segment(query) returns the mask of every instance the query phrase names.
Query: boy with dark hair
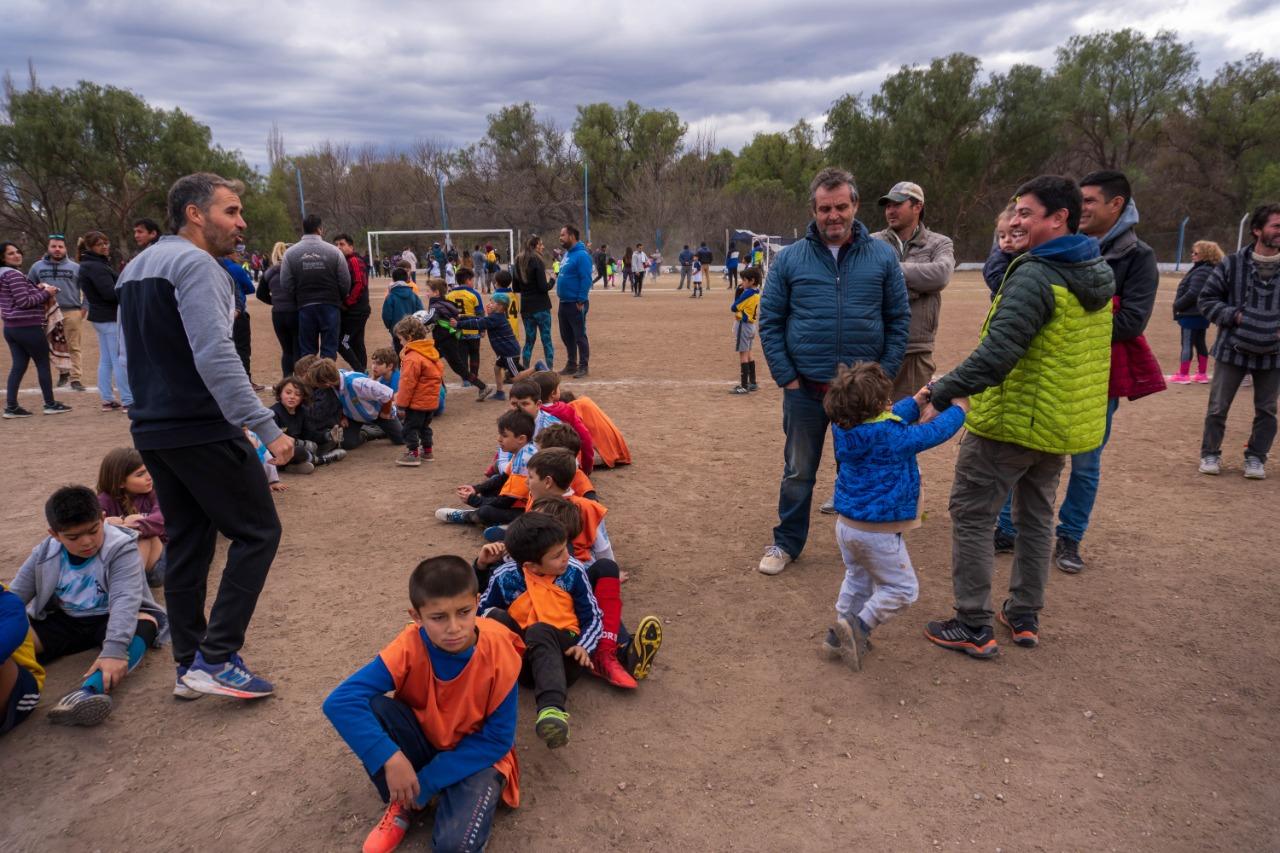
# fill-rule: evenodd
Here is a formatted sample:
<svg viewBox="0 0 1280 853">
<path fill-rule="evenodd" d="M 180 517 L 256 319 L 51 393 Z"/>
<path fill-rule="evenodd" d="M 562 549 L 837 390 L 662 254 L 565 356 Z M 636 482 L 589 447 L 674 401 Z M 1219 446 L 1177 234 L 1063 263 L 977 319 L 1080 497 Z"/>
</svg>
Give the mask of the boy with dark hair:
<svg viewBox="0 0 1280 853">
<path fill-rule="evenodd" d="M 34 647 L 41 663 L 100 646 L 101 651 L 80 687 L 63 696 L 49 713 L 50 722 L 68 725 L 98 725 L 111 712 L 112 701 L 108 693 L 139 664 L 146 649 L 165 639 L 167 622 L 164 610 L 154 601 L 146 583 L 135 530 L 106 524 L 96 494 L 84 486 L 65 486 L 54 492 L 44 506 L 50 535 L 33 549 L 9 588 L 25 604 L 34 634 Z M 199 694 L 182 684 L 180 671 L 174 693 L 183 698 L 197 698 Z"/>
<path fill-rule="evenodd" d="M 482 316 L 483 298 L 470 284 L 474 277 L 473 271 L 464 268 L 457 271 L 455 284 L 449 287 L 445 298 L 457 308 L 459 319 L 476 319 Z M 480 365 L 480 342 L 483 332 L 480 327 L 474 326 L 469 329 L 463 330 L 461 334 L 461 343 L 467 358 L 468 372 L 473 375 L 478 374 Z"/>
<path fill-rule="evenodd" d="M 470 364 L 463 340 L 463 332 L 456 327 L 460 312 L 456 304 L 447 297 L 448 285 L 443 279 L 435 278 L 427 281 L 430 294 L 426 309 L 415 314 L 430 330 L 435 344 L 442 357 L 461 379 L 464 387 L 471 385 L 477 387 L 477 403 L 484 400 L 493 392 L 478 376 L 475 369 Z"/>
<path fill-rule="evenodd" d="M 511 406 L 528 412 L 535 420 L 535 440 L 542 429 L 551 424 L 559 422 L 567 423 L 578 433 L 581 443 L 579 458 L 581 467 L 589 475 L 593 469 L 595 451 L 592 435 L 575 411 L 569 405 L 556 401 L 550 401 L 544 397 L 543 386 L 549 381 L 546 375 L 551 371 L 537 371 L 526 380 L 518 381 L 511 386 Z"/>
<path fill-rule="evenodd" d="M 407 271 L 397 267 L 392 273 L 392 280 L 384 300 L 381 312 L 381 318 L 392 339 L 392 347 L 399 353 L 400 344 L 394 333 L 395 324 L 401 319 L 424 309 L 422 301 L 409 284 Z"/>
<path fill-rule="evenodd" d="M 521 359 L 521 349 L 508 318 L 508 308 L 511 303 L 511 293 L 493 293 L 485 309 L 485 314 L 480 317 L 459 317 L 457 326 L 465 335 L 468 330 L 481 330 L 487 333 L 490 344 L 497 358 L 494 369 L 495 390 L 492 396 L 496 400 L 506 400 L 504 389 L 504 374 L 513 383 L 529 374 Z"/>
<path fill-rule="evenodd" d="M 447 523 L 468 524 L 480 524 L 489 527 L 507 524 L 524 512 L 528 494 L 526 478 L 528 460 L 538 449 L 532 442 L 533 420 L 527 413 L 517 410 L 509 410 L 497 419 L 499 453 L 494 474 L 478 484 L 465 484 L 457 487 L 456 494 L 473 509 L 440 508 L 436 512 L 436 518 Z"/>
<path fill-rule="evenodd" d="M 581 441 L 576 431 L 566 423 L 554 423 L 544 428 L 538 435 L 537 447 L 541 450 L 556 448 L 565 448 L 576 458 L 581 448 Z M 599 498 L 589 477 L 575 464 L 575 471 L 570 487 L 574 493 L 598 502 Z"/>
<path fill-rule="evenodd" d="M 411 822 L 411 812 L 424 807 L 438 795 L 432 834 L 433 850 L 480 850 L 486 845 L 499 798 L 513 808 L 519 805 L 518 765 L 514 748 L 522 641 L 495 621 L 478 616 L 475 574 L 461 557 L 449 555 L 423 560 L 413 571 L 409 584 L 411 622 L 379 655 L 336 687 L 323 703 L 324 714 L 361 762 L 388 808 L 365 842 L 364 851 L 388 853 L 401 842 Z"/>
<path fill-rule="evenodd" d="M 306 378 L 312 397 L 312 414 L 316 428 L 326 432 L 336 425 L 342 427 L 341 448 L 347 451 L 354 449 L 372 438 L 388 437 L 393 445 L 402 445 L 404 441 L 400 421 L 395 417 L 394 394 L 389 387 L 362 373 L 340 370 L 332 359 L 320 359 L 310 369 Z M 369 427 L 378 427 L 374 433 Z"/>
<path fill-rule="evenodd" d="M 514 520 L 507 529 L 504 543 L 510 559 L 495 570 L 481 599 L 481 611 L 521 635 L 527 647 L 520 679 L 533 685 L 538 711 L 534 730 L 549 748 L 563 747 L 569 740 L 569 714 L 566 709 L 566 691 L 584 668 L 590 668 L 590 657 L 601 637 L 601 613 L 582 564 L 569 555 L 567 532 L 562 524 L 545 514 L 528 513 Z"/>
</svg>

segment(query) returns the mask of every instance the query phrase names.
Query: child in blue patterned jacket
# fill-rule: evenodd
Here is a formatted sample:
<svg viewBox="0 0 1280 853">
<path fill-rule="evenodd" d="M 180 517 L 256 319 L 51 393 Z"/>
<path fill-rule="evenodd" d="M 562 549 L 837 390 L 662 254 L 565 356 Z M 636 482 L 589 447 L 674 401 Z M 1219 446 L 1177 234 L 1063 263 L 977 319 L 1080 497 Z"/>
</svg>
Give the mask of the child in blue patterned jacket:
<svg viewBox="0 0 1280 853">
<path fill-rule="evenodd" d="M 927 387 L 895 404 L 891 400 L 892 382 L 877 362 L 858 362 L 850 368 L 841 367 L 824 400 L 824 408 L 832 423 L 833 441 L 838 468 L 834 502 L 838 515 L 836 534 L 845 566 L 845 576 L 836 601 L 837 620 L 823 641 L 822 652 L 830 659 L 841 658 L 854 672 L 861 669 L 871 631 L 916 600 L 919 586 L 902 535 L 919 525 L 920 474 L 915 458 L 918 453 L 946 442 L 962 428 L 969 405 L 965 397 L 928 423 L 917 423 L 928 396 Z"/>
</svg>

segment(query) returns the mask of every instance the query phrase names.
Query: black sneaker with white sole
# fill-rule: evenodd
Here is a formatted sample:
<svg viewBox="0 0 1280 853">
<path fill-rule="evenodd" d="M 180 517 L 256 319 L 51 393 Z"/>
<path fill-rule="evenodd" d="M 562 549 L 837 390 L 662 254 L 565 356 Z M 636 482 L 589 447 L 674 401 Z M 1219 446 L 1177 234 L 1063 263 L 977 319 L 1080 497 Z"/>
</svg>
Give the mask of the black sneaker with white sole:
<svg viewBox="0 0 1280 853">
<path fill-rule="evenodd" d="M 997 526 L 994 530 L 993 535 L 993 540 L 995 553 L 999 554 L 1004 553 L 1012 553 L 1015 549 L 1016 541 L 1016 537 L 1009 534 Z"/>
<path fill-rule="evenodd" d="M 65 413 L 71 411 L 72 408 L 56 400 L 52 402 L 45 404 L 42 411 L 45 415 Z"/>
<path fill-rule="evenodd" d="M 19 406 L 11 406 L 4 409 L 3 414 L 3 418 L 8 419 L 12 419 L 32 417 L 34 413 Z"/>
<path fill-rule="evenodd" d="M 1079 543 L 1069 538 L 1059 536 L 1055 545 L 1054 562 L 1058 569 L 1068 574 L 1078 574 L 1085 568 L 1085 564 L 1079 553 Z"/>
<path fill-rule="evenodd" d="M 1002 605 L 997 617 L 999 622 L 1011 632 L 1013 642 L 1021 647 L 1032 648 L 1038 646 L 1038 636 L 1039 630 L 1037 614 L 1009 614 L 1008 609 L 1009 602 L 1007 599 Z"/>
</svg>

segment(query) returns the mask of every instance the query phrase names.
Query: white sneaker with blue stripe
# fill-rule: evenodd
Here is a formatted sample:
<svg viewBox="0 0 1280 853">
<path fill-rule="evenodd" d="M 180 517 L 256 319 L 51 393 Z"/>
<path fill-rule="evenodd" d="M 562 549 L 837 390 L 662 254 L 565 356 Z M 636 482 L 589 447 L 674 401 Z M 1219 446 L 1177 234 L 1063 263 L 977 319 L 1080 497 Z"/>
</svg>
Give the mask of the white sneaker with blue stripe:
<svg viewBox="0 0 1280 853">
<path fill-rule="evenodd" d="M 271 683 L 253 674 L 238 655 L 233 655 L 223 664 L 211 664 L 205 661 L 201 653 L 197 652 L 196 658 L 181 679 L 186 686 L 199 693 L 211 695 L 220 695 L 243 699 L 263 698 L 272 694 L 274 689 Z"/>
<path fill-rule="evenodd" d="M 199 699 L 203 694 L 189 687 L 184 683 L 183 678 L 189 670 L 188 666 L 178 665 L 173 693 L 174 697 L 186 700 L 192 700 Z"/>
</svg>

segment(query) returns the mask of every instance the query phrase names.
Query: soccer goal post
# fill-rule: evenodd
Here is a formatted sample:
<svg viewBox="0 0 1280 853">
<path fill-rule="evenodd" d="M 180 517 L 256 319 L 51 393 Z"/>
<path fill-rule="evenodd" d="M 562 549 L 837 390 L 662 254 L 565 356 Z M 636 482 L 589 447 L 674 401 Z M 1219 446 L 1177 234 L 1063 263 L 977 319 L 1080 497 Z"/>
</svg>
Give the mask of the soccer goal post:
<svg viewBox="0 0 1280 853">
<path fill-rule="evenodd" d="M 505 237 L 508 251 L 500 264 L 507 269 L 515 257 L 515 232 L 511 229 L 500 229 L 403 230 L 380 230 L 367 232 L 367 243 L 370 259 L 382 257 L 380 246 L 381 238 L 401 238 L 396 242 L 411 241 L 415 238 L 429 238 L 436 242 L 442 242 L 447 247 L 454 247 L 459 254 L 472 251 L 472 245 L 468 245 L 468 237 L 485 236 L 492 239 Z M 430 245 L 420 253 L 415 251 L 419 261 L 418 269 L 425 269 L 422 265 Z M 391 252 L 399 251 L 403 246 L 397 245 Z M 455 242 L 454 237 L 462 238 Z M 436 239 L 442 237 L 443 241 Z"/>
</svg>

